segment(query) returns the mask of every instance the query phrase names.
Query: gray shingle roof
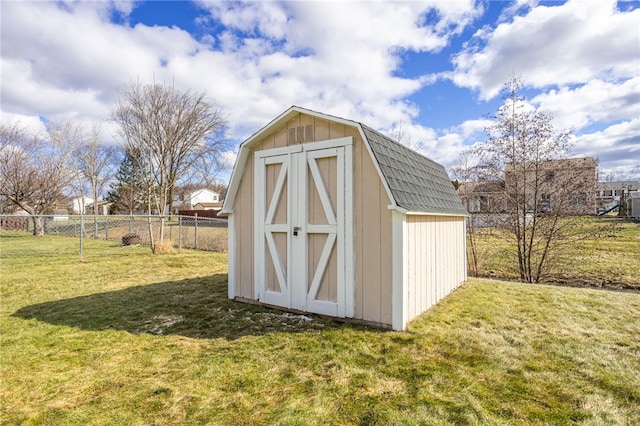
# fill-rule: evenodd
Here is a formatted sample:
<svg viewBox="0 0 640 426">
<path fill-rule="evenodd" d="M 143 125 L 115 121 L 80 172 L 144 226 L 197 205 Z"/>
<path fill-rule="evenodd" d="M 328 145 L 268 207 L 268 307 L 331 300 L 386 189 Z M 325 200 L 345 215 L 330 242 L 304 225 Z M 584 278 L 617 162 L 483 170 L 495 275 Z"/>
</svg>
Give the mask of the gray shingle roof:
<svg viewBox="0 0 640 426">
<path fill-rule="evenodd" d="M 383 175 L 398 206 L 412 212 L 442 213 L 446 214 L 467 215 L 461 201 L 455 190 L 447 173 L 443 166 L 437 163 L 382 134 L 366 126 L 361 124 L 362 128 L 381 170 Z"/>
</svg>

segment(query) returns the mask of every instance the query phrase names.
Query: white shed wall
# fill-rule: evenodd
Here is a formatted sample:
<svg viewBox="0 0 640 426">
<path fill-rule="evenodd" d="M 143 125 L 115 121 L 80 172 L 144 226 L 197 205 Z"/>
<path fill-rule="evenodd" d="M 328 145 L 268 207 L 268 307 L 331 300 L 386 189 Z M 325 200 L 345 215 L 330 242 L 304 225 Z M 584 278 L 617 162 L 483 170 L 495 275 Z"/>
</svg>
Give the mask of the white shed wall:
<svg viewBox="0 0 640 426">
<path fill-rule="evenodd" d="M 424 312 L 455 289 L 467 279 L 466 266 L 466 252 L 465 217 L 456 217 L 421 215 L 406 215 L 404 251 L 404 285 L 406 289 L 405 318 L 409 321 Z"/>
</svg>

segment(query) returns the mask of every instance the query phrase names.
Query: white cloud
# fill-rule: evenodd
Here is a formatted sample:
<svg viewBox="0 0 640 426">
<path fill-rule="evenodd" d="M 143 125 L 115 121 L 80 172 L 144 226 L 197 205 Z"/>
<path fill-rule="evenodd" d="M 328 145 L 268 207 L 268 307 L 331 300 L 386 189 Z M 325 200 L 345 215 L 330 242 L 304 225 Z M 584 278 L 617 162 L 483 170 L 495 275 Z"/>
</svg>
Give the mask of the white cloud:
<svg viewBox="0 0 640 426">
<path fill-rule="evenodd" d="M 209 10 L 214 17 L 227 27 L 247 33 L 255 35 L 259 34 L 263 37 L 270 39 L 280 39 L 284 37 L 284 30 L 288 19 L 286 11 L 277 3 L 268 1 L 244 3 L 228 3 L 222 2 L 200 1 L 199 4 L 203 7 Z M 202 17 L 201 21 L 205 22 L 208 20 Z"/>
<path fill-rule="evenodd" d="M 479 119 L 475 120 L 468 120 L 458 125 L 440 132 L 436 139 L 433 142 L 430 148 L 433 152 L 429 157 L 441 163 L 448 169 L 458 164 L 461 152 L 480 140 L 484 140 L 485 136 L 484 129 L 494 123 L 490 120 L 484 119 Z"/>
<path fill-rule="evenodd" d="M 36 117 L 41 116 L 52 118 L 68 114 L 75 114 L 79 111 L 83 111 L 85 115 L 104 117 L 109 114 L 109 109 L 97 99 L 97 94 L 95 90 L 90 88 L 84 89 L 69 88 L 65 89 L 45 82 L 36 78 L 32 78 L 33 70 L 33 65 L 23 61 L 9 60 L 2 58 L 1 63 L 3 80 L 11 83 L 2 85 L 2 101 L 3 111 L 9 113 L 27 115 L 31 114 Z M 37 115 L 33 113 L 37 111 Z"/>
<path fill-rule="evenodd" d="M 3 112 L 2 117 L 0 123 L 9 125 L 12 124 L 16 124 L 20 128 L 25 130 L 31 134 L 44 134 L 45 130 L 44 124 L 37 116 L 14 113 L 9 112 L 7 113 Z"/>
<path fill-rule="evenodd" d="M 188 33 L 178 29 L 139 26 L 133 29 L 111 24 L 102 17 L 103 10 L 89 7 L 84 3 L 71 10 L 50 2 L 24 3 L 11 2 L 3 4 L 2 27 L 2 84 L 3 110 L 10 107 L 29 109 L 40 115 L 80 114 L 100 118 L 106 118 L 118 93 L 118 87 L 139 76 L 150 80 L 162 59 L 188 55 L 197 48 L 197 44 Z"/>
<path fill-rule="evenodd" d="M 597 79 L 592 80 L 585 84 L 574 89 L 564 87 L 558 90 L 552 90 L 534 97 L 531 101 L 541 109 L 553 113 L 555 126 L 561 128 L 567 128 L 574 127 L 577 131 L 596 122 L 614 122 L 632 117 L 640 117 L 640 75 L 618 84 Z"/>
<path fill-rule="evenodd" d="M 621 175 L 629 175 L 635 173 L 636 179 L 640 179 L 639 172 L 635 169 L 640 159 L 640 116 L 635 119 L 621 123 L 612 125 L 601 131 L 596 132 L 576 137 L 574 151 L 581 154 L 598 158 L 607 165 L 601 168 L 602 172 L 606 173 L 614 171 Z"/>
<path fill-rule="evenodd" d="M 462 135 L 466 139 L 473 138 L 477 138 L 479 134 L 484 134 L 484 130 L 488 127 L 494 124 L 492 120 L 484 119 L 478 119 L 474 120 L 467 120 L 457 127 Z"/>
<path fill-rule="evenodd" d="M 4 2 L 2 8 L 1 110 L 3 123 L 18 119 L 37 127 L 41 117 L 56 119 L 70 114 L 85 122 L 108 119 L 121 87 L 132 80 L 166 82 L 184 90 L 204 91 L 218 104 L 231 123 L 227 138 L 244 139 L 293 104 L 362 122 L 378 129 L 408 128 L 413 143 L 422 143 L 424 154 L 447 165 L 454 163 L 463 147 L 475 142 L 486 125 L 486 120 L 470 120 L 448 129 L 435 129 L 418 124 L 421 106 L 407 99 L 426 84 L 438 84 L 436 76 L 403 77 L 403 60 L 407 51 L 437 54 L 485 11 L 471 0 L 449 2 L 433 0 L 417 2 L 304 1 L 288 2 L 199 2 L 204 12 L 197 20 L 203 29 L 214 28 L 215 32 L 197 37 L 177 27 L 129 25 L 127 20 L 136 1 L 86 2 Z M 530 0 L 520 0 L 507 9 L 496 28 L 484 27 L 453 61 L 455 71 L 447 75 L 459 86 L 477 90 L 482 100 L 494 96 L 513 71 L 522 72 L 528 86 L 545 89 L 530 101 L 555 115 L 559 127 L 575 126 L 593 132 L 589 126 L 608 120 L 622 125 L 638 115 L 638 60 L 636 23 L 640 20 L 640 10 L 617 12 L 614 0 L 542 5 Z M 579 135 L 579 148 L 587 152 L 584 144 L 630 137 L 610 125 L 601 135 Z M 616 158 L 635 146 L 619 143 L 607 153 Z M 122 26 L 112 22 L 114 14 L 125 22 Z M 105 125 L 113 133 L 113 122 Z"/>
<path fill-rule="evenodd" d="M 226 151 L 222 153 L 222 154 L 220 162 L 223 169 L 227 172 L 228 172 L 233 168 L 236 158 L 237 153 L 233 151 Z"/>
<path fill-rule="evenodd" d="M 617 11 L 615 0 L 589 1 L 572 0 L 560 5 L 554 3 L 550 6 L 536 5 L 525 15 L 517 15 L 498 25 L 495 29 L 485 28 L 477 33 L 477 43 L 485 45 L 480 48 L 476 45 L 469 46 L 454 59 L 455 71 L 451 77 L 458 86 L 478 89 L 482 99 L 489 99 L 495 96 L 514 71 L 522 75 L 528 86 L 539 88 L 585 83 L 593 79 L 617 81 L 635 77 L 638 73 L 638 35 L 637 26 L 640 21 L 640 8 L 627 12 Z"/>
<path fill-rule="evenodd" d="M 291 105 L 295 104 L 363 121 L 375 127 L 389 127 L 402 120 L 411 121 L 417 114 L 416 106 L 403 99 L 419 89 L 423 83 L 420 79 L 402 78 L 394 75 L 401 63 L 400 54 L 405 50 L 436 51 L 442 48 L 453 34 L 458 33 L 481 11 L 469 0 L 464 2 L 348 3 L 298 2 L 284 4 L 276 2 L 225 3 L 221 2 L 202 2 L 212 15 L 199 21 L 205 24 L 213 18 L 227 27 L 223 32 L 198 40 L 180 28 L 116 25 L 109 20 L 114 12 L 126 18 L 134 6 L 133 2 L 36 2 L 3 4 L 2 85 L 3 111 L 47 116 L 76 115 L 107 119 L 121 88 L 133 79 L 174 83 L 180 88 L 207 92 L 227 112 L 232 125 L 231 133 L 241 138 Z M 424 22 L 428 12 L 438 16 L 432 22 Z"/>
<path fill-rule="evenodd" d="M 215 19 L 219 19 L 232 29 L 224 36 L 223 47 L 242 74 L 241 86 L 253 89 L 260 99 L 249 108 L 253 113 L 250 117 L 273 116 L 292 104 L 299 105 L 363 121 L 373 126 L 386 128 L 402 120 L 411 121 L 417 114 L 415 106 L 402 100 L 425 84 L 419 79 L 400 78 L 394 75 L 400 65 L 400 54 L 406 50 L 425 51 L 438 50 L 448 42 L 449 37 L 461 30 L 480 10 L 469 1 L 448 3 L 436 2 L 432 4 L 413 2 L 400 3 L 326 2 L 295 2 L 284 4 L 273 2 L 254 2 L 238 4 L 228 9 L 226 4 L 203 2 Z M 424 15 L 434 7 L 438 7 L 439 20 L 433 25 L 424 25 Z M 247 112 L 247 102 L 235 102 L 235 109 Z"/>
</svg>

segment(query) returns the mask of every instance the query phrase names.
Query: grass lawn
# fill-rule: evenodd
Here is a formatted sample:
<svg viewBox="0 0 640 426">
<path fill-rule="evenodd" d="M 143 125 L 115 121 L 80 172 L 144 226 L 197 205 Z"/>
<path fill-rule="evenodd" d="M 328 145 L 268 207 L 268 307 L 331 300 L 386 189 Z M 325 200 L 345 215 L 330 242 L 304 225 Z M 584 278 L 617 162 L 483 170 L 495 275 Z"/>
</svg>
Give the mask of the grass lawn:
<svg viewBox="0 0 640 426">
<path fill-rule="evenodd" d="M 558 283 L 566 285 L 598 287 L 640 289 L 640 225 L 613 217 L 583 217 L 579 223 L 584 231 L 592 236 L 563 246 L 551 254 L 553 258 L 551 270 L 546 282 Z M 519 280 L 517 254 L 513 237 L 505 232 L 497 229 L 477 229 L 476 238 L 479 255 L 479 276 L 511 280 Z"/>
<path fill-rule="evenodd" d="M 0 236 L 0 424 L 146 425 L 189 424 L 249 425 L 260 424 L 306 425 L 531 424 L 640 424 L 640 294 L 472 279 L 424 315 L 411 323 L 408 332 L 389 332 L 235 303 L 226 299 L 226 254 L 192 251 L 154 257 L 146 247 L 120 247 L 111 242 L 89 240 L 87 253 L 101 252 L 78 261 L 76 240 L 62 237 L 35 238 L 25 234 L 2 232 Z"/>
</svg>

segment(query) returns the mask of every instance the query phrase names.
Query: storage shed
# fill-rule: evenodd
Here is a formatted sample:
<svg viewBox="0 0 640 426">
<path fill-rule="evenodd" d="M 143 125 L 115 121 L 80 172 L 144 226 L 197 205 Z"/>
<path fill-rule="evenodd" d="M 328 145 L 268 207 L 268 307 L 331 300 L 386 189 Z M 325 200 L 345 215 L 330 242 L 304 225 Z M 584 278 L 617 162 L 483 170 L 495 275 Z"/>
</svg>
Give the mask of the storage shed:
<svg viewBox="0 0 640 426">
<path fill-rule="evenodd" d="M 293 106 L 241 144 L 222 211 L 229 219 L 229 298 L 297 311 L 315 313 L 341 318 L 350 318 L 382 327 L 403 330 L 408 321 L 425 311 L 466 280 L 465 211 L 444 168 L 433 161 L 360 123 Z"/>
</svg>

